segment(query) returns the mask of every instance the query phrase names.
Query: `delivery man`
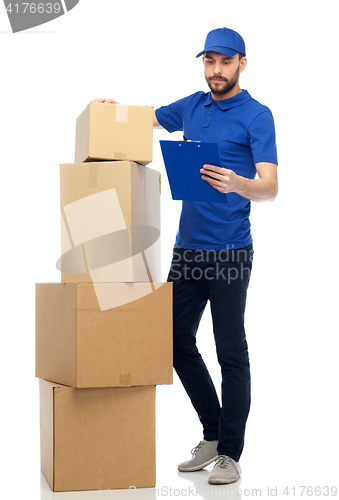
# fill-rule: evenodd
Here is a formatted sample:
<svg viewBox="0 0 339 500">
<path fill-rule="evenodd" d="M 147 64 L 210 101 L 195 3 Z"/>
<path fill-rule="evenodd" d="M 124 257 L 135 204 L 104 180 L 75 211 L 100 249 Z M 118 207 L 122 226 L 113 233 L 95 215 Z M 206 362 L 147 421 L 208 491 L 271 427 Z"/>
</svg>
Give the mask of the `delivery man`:
<svg viewBox="0 0 339 500">
<path fill-rule="evenodd" d="M 179 471 L 194 472 L 216 462 L 207 480 L 211 484 L 224 484 L 236 481 L 242 475 L 239 461 L 244 445 L 245 427 L 250 407 L 250 366 L 244 324 L 246 297 L 252 267 L 253 249 L 249 217 L 251 202 L 274 200 L 278 192 L 276 143 L 274 121 L 270 110 L 252 98 L 248 91 L 241 89 L 239 79 L 247 64 L 245 44 L 239 33 L 227 28 L 219 28 L 208 33 L 204 48 L 196 57 L 202 56 L 205 76 L 210 92 L 198 92 L 155 110 L 154 127 L 162 127 L 169 132 L 182 131 L 186 140 L 218 143 L 223 167 L 205 164 L 200 172 L 201 178 L 219 191 L 228 195 L 228 203 L 214 203 L 183 201 L 179 225 L 168 280 L 173 282 L 173 325 L 174 367 L 195 409 L 203 427 L 203 438 L 193 450 L 191 459 L 179 464 Z M 221 368 L 222 382 L 220 403 L 212 380 L 196 344 L 196 335 L 200 319 L 208 300 L 210 303 L 217 357 Z M 100 102 L 117 102 L 110 99 L 96 99 Z"/>
</svg>

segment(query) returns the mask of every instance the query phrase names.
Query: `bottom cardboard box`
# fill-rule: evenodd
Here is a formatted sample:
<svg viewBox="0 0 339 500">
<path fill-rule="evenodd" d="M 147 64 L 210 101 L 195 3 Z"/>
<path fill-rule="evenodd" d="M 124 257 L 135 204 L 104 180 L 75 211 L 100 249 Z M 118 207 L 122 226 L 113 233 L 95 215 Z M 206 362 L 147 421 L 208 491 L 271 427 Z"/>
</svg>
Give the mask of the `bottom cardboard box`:
<svg viewBox="0 0 339 500">
<path fill-rule="evenodd" d="M 119 489 L 133 486 L 137 488 L 149 488 L 155 486 L 155 386 L 77 389 L 53 383 L 40 379 L 40 423 L 41 469 L 48 483 L 53 491 L 74 491 Z"/>
</svg>

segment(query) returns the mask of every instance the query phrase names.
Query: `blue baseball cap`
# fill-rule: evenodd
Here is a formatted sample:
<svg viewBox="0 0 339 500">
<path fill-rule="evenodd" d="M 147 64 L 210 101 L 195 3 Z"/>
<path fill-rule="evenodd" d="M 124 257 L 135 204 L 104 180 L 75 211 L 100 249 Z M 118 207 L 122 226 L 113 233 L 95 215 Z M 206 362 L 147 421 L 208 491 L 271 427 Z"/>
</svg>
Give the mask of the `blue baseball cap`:
<svg viewBox="0 0 339 500">
<path fill-rule="evenodd" d="M 199 53 L 196 57 L 199 57 L 203 54 L 208 51 L 220 53 L 227 56 L 234 56 L 239 52 L 246 55 L 245 43 L 243 39 L 237 32 L 230 29 L 224 27 L 210 31 L 206 38 L 204 50 Z"/>
</svg>

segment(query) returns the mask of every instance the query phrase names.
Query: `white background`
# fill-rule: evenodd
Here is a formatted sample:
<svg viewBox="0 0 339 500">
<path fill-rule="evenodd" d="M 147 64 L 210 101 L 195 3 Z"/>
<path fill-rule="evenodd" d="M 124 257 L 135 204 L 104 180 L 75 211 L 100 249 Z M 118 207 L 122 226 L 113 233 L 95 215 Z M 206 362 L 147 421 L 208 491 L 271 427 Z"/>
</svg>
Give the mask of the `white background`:
<svg viewBox="0 0 339 500">
<path fill-rule="evenodd" d="M 277 488 L 281 499 L 283 486 L 296 487 L 295 497 L 299 495 L 298 486 L 338 486 L 337 373 L 338 352 L 337 291 L 338 268 L 337 247 L 338 138 L 337 59 L 338 47 L 336 2 L 281 1 L 175 0 L 123 0 L 83 0 L 65 16 L 23 33 L 12 34 L 4 7 L 0 5 L 1 85 L 1 290 L 2 319 L 1 378 L 1 486 L 6 498 L 82 498 L 95 499 L 123 497 L 124 492 L 66 493 L 52 494 L 39 473 L 39 416 L 38 383 L 34 376 L 35 282 L 61 281 L 55 264 L 59 256 L 59 163 L 74 162 L 75 119 L 95 97 L 113 98 L 124 104 L 161 106 L 199 90 L 207 90 L 201 60 L 194 56 L 203 49 L 205 36 L 211 29 L 226 26 L 241 32 L 247 46 L 248 65 L 241 77 L 241 87 L 272 110 L 276 124 L 279 165 L 280 194 L 274 203 L 252 204 L 252 223 L 255 246 L 254 268 L 249 292 L 246 321 L 252 373 L 252 405 L 241 463 L 243 470 L 242 484 L 228 493 L 235 498 L 246 498 L 254 488 L 260 489 L 260 498 L 268 498 L 268 488 Z M 200 424 L 177 378 L 172 386 L 157 387 L 157 489 L 152 496 L 189 496 L 188 486 L 201 484 L 206 488 L 206 473 L 178 474 L 175 467 L 201 439 Z M 163 172 L 162 216 L 162 250 L 163 280 L 166 280 L 181 204 L 171 200 L 158 142 L 161 138 L 182 139 L 180 135 L 155 130 L 153 168 Z M 219 391 L 220 380 L 208 309 L 198 334 L 199 344 Z M 204 498 L 221 496 L 229 490 L 211 487 L 199 494 Z"/>
</svg>

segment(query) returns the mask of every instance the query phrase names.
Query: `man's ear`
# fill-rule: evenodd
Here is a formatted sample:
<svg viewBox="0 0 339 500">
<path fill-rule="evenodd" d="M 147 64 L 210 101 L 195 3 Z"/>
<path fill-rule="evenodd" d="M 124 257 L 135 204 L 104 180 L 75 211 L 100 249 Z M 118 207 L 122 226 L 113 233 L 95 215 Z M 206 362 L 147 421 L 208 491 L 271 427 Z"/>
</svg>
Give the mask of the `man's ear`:
<svg viewBox="0 0 339 500">
<path fill-rule="evenodd" d="M 240 66 L 239 71 L 241 72 L 246 68 L 247 64 L 247 59 L 248 58 L 244 57 L 240 60 Z"/>
</svg>

